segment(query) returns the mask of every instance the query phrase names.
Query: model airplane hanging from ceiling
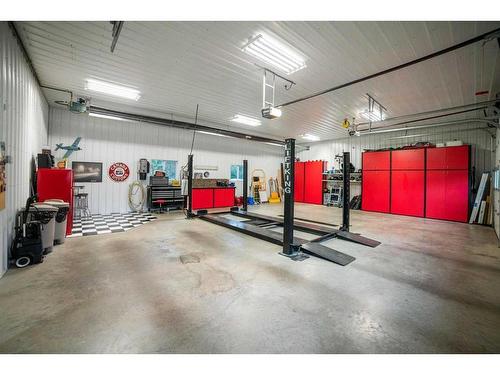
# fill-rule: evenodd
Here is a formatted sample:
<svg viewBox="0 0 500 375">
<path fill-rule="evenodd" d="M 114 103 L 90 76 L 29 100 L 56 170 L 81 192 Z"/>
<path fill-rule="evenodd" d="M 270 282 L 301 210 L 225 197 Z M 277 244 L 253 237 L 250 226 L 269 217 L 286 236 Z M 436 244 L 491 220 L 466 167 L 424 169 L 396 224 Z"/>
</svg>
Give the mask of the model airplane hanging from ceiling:
<svg viewBox="0 0 500 375">
<path fill-rule="evenodd" d="M 61 142 L 60 144 L 56 144 L 56 148 L 55 151 L 60 150 L 58 149 L 66 150 L 66 152 L 63 157 L 62 159 L 67 159 L 74 151 L 78 151 L 82 149 L 78 146 L 78 145 L 81 139 L 81 137 L 77 137 L 73 143 L 74 144 L 72 144 L 68 146 L 64 146 Z"/>
</svg>

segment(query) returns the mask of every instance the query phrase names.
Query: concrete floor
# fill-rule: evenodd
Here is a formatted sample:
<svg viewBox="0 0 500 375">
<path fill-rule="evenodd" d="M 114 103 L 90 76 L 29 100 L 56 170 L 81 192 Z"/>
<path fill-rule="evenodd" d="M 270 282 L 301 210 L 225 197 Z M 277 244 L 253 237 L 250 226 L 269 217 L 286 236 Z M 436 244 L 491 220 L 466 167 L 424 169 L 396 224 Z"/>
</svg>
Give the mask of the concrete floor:
<svg viewBox="0 0 500 375">
<path fill-rule="evenodd" d="M 374 249 L 334 239 L 329 245 L 356 257 L 356 261 L 344 267 L 316 258 L 295 262 L 278 255 L 279 247 L 200 220 L 187 221 L 178 213 L 164 214 L 161 219 L 124 233 L 67 239 L 64 245 L 57 247 L 44 263 L 24 270 L 12 269 L 0 280 L 0 353 L 25 353 L 417 353 L 500 352 L 500 251 L 492 228 L 416 218 L 354 211 L 352 215 L 353 231 L 381 241 L 382 245 Z M 296 204 L 296 216 L 340 224 L 341 209 Z M 281 213 L 282 206 L 268 205 L 256 209 L 262 213 Z"/>
</svg>

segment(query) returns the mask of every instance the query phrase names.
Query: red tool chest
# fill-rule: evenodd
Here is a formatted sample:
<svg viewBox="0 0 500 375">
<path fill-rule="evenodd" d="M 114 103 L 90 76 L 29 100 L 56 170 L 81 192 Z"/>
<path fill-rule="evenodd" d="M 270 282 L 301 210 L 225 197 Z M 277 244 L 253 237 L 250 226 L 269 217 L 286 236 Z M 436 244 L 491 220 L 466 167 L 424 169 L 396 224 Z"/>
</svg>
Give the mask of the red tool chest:
<svg viewBox="0 0 500 375">
<path fill-rule="evenodd" d="M 304 202 L 304 193 L 305 163 L 303 162 L 295 162 L 295 166 L 294 189 L 294 201 L 300 203 Z"/>
<path fill-rule="evenodd" d="M 426 190 L 426 217 L 430 218 L 456 221 L 467 222 L 469 213 L 469 171 L 470 149 L 468 145 L 439 148 L 427 149 L 427 167 Z"/>
<path fill-rule="evenodd" d="M 362 210 L 387 213 L 390 212 L 390 177 L 391 155 L 391 151 L 378 151 L 374 152 L 363 152 L 362 157 Z"/>
<path fill-rule="evenodd" d="M 193 210 L 234 206 L 235 200 L 235 187 L 218 187 L 216 188 L 193 188 L 192 192 L 192 208 Z"/>
<path fill-rule="evenodd" d="M 304 203 L 316 204 L 323 205 L 323 172 L 325 171 L 325 167 L 326 163 L 323 161 L 306 161 L 304 167 L 304 174 L 305 178 L 304 183 Z"/>
<path fill-rule="evenodd" d="M 213 200 L 214 204 L 214 207 L 231 207 L 235 205 L 235 189 L 233 188 L 215 188 L 214 190 L 213 188 L 214 194 Z"/>
<path fill-rule="evenodd" d="M 37 190 L 38 200 L 42 202 L 49 199 L 61 199 L 64 201 L 69 203 L 69 210 L 67 218 L 67 222 L 66 235 L 71 235 L 73 224 L 73 171 L 69 169 L 58 169 L 40 168 L 37 172 Z"/>
</svg>

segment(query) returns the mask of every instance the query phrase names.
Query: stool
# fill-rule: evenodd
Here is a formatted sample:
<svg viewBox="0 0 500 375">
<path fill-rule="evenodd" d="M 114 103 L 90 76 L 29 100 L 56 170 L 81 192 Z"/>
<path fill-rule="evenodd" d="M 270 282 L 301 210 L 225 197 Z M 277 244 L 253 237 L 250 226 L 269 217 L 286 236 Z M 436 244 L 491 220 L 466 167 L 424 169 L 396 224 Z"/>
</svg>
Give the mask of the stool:
<svg viewBox="0 0 500 375">
<path fill-rule="evenodd" d="M 77 193 L 79 194 L 75 194 L 74 209 L 74 217 L 77 218 L 86 217 L 91 216 L 90 213 L 88 206 L 88 193 Z"/>
<path fill-rule="evenodd" d="M 166 200 L 162 199 L 158 199 L 153 201 L 154 204 L 158 204 L 160 206 L 159 210 L 159 214 L 160 213 L 164 212 L 162 210 L 162 205 L 166 203 Z"/>
</svg>

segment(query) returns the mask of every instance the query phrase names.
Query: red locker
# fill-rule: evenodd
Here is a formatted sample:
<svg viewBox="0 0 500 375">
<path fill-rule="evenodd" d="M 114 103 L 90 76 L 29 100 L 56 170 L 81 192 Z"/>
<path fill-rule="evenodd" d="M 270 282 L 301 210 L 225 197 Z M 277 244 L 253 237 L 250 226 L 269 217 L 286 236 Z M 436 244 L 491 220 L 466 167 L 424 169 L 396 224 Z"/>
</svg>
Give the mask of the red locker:
<svg viewBox="0 0 500 375">
<path fill-rule="evenodd" d="M 446 185 L 446 212 L 445 219 L 454 221 L 467 222 L 469 214 L 469 175 L 468 170 L 449 170 L 445 172 L 447 176 Z"/>
<path fill-rule="evenodd" d="M 230 207 L 234 206 L 235 200 L 235 188 L 214 188 L 213 191 L 213 197 L 214 207 Z"/>
<path fill-rule="evenodd" d="M 446 169 L 446 147 L 442 147 L 438 148 L 429 148 L 426 150 L 427 156 L 427 170 L 441 170 Z"/>
<path fill-rule="evenodd" d="M 469 190 L 468 183 L 469 175 L 468 170 L 431 170 L 427 171 L 426 188 L 426 217 L 431 218 L 463 222 L 467 222 L 469 209 Z"/>
<path fill-rule="evenodd" d="M 71 235 L 73 224 L 73 171 L 69 169 L 58 169 L 40 168 L 37 172 L 37 190 L 38 200 L 42 202 L 49 199 L 61 199 L 64 201 L 69 203 L 69 210 L 67 218 L 67 222 L 66 235 Z"/>
<path fill-rule="evenodd" d="M 458 146 L 446 147 L 446 169 L 464 169 L 468 170 L 469 166 L 469 148 L 468 144 L 463 146 Z"/>
<path fill-rule="evenodd" d="M 304 184 L 304 203 L 317 204 L 323 204 L 323 179 L 324 165 L 325 165 L 323 161 L 305 161 Z"/>
<path fill-rule="evenodd" d="M 430 218 L 439 219 L 443 218 L 445 214 L 446 210 L 446 204 L 445 200 L 446 196 L 446 170 L 428 170 L 426 176 L 426 217 Z"/>
<path fill-rule="evenodd" d="M 303 162 L 295 162 L 295 167 L 294 190 L 294 201 L 300 203 L 304 202 L 304 183 L 305 163 Z"/>
<path fill-rule="evenodd" d="M 427 169 L 430 170 L 461 169 L 469 170 L 469 148 L 468 144 L 463 146 L 457 146 L 434 148 L 427 149 Z"/>
<path fill-rule="evenodd" d="M 367 171 L 363 170 L 362 183 L 362 210 L 389 213 L 390 207 L 390 171 Z"/>
<path fill-rule="evenodd" d="M 391 166 L 390 164 L 391 152 L 389 151 L 378 151 L 374 152 L 363 152 L 362 157 L 362 171 L 369 170 L 390 170 Z"/>
<path fill-rule="evenodd" d="M 425 149 L 409 149 L 407 150 L 402 150 L 392 151 L 391 162 L 391 170 L 425 170 Z"/>
<path fill-rule="evenodd" d="M 214 199 L 213 201 L 214 196 L 213 189 L 209 188 L 203 189 L 205 188 L 193 188 L 192 192 L 192 208 L 193 210 L 209 208 L 213 208 L 214 204 Z"/>
<path fill-rule="evenodd" d="M 424 215 L 424 177 L 425 172 L 416 170 L 412 171 L 399 171 L 392 171 L 391 184 L 391 213 L 396 214 L 423 217 Z"/>
</svg>

